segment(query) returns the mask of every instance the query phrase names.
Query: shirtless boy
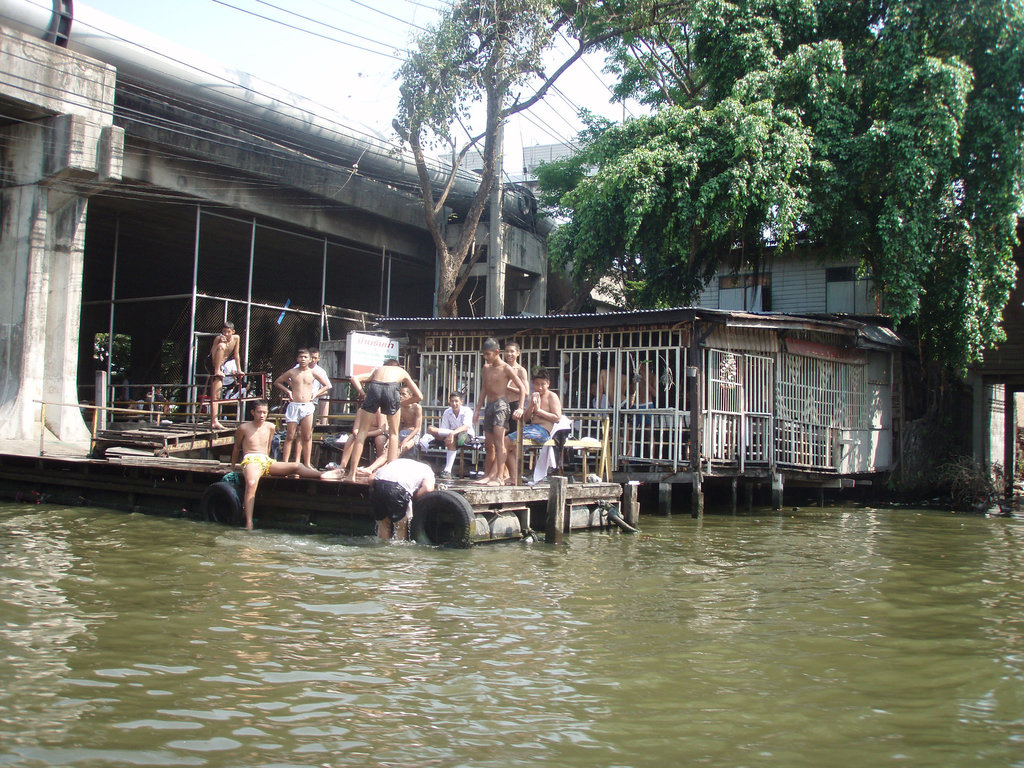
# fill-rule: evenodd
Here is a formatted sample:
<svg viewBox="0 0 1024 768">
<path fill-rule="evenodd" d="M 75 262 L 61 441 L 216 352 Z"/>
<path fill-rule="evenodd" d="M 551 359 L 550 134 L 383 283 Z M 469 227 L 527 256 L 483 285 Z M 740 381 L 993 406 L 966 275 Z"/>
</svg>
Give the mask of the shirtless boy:
<svg viewBox="0 0 1024 768">
<path fill-rule="evenodd" d="M 298 349 L 297 360 L 298 365 L 286 371 L 276 378 L 273 385 L 290 399 L 285 413 L 286 435 L 282 450 L 282 459 L 287 462 L 291 459 L 291 451 L 294 444 L 296 458 L 307 466 L 311 466 L 313 420 L 316 404 L 313 399 L 313 383 L 317 382 L 321 385 L 318 391 L 321 395 L 331 388 L 331 383 L 325 375 L 311 368 L 311 356 L 307 348 Z M 298 442 L 296 445 L 296 431 L 298 431 Z"/>
<path fill-rule="evenodd" d="M 562 405 L 558 394 L 550 390 L 550 380 L 546 369 L 539 367 L 534 370 L 532 380 L 533 389 L 525 410 L 522 429 L 524 438 L 543 443 L 549 439 L 556 423 L 562 418 Z M 516 438 L 517 434 L 513 432 L 506 437 L 506 449 L 508 453 L 508 469 L 515 485 L 519 485 L 519 461 Z"/>
<path fill-rule="evenodd" d="M 216 429 L 225 428 L 218 420 L 219 400 L 225 376 L 224 365 L 229 360 L 234 360 L 235 376 L 242 376 L 242 371 L 239 354 L 239 337 L 234 331 L 233 323 L 225 321 L 221 333 L 216 335 L 210 350 L 212 373 L 209 390 L 211 421 L 211 428 Z"/>
<path fill-rule="evenodd" d="M 258 400 L 253 405 L 251 421 L 243 423 L 236 431 L 231 463 L 233 471 L 238 469 L 240 453 L 242 455 L 241 468 L 245 481 L 244 504 L 245 526 L 246 530 L 252 530 L 255 494 L 260 480 L 263 476 L 284 476 L 297 474 L 302 477 L 315 478 L 340 479 L 341 474 L 339 470 L 321 472 L 296 462 L 287 463 L 274 461 L 269 455 L 271 444 L 275 431 L 273 424 L 267 421 L 270 406 L 266 400 Z"/>
<path fill-rule="evenodd" d="M 363 401 L 357 413 L 353 431 L 356 441 L 347 464 L 342 465 L 348 468 L 347 479 L 355 483 L 364 442 L 357 437 L 365 432 L 379 409 L 387 418 L 389 435 L 398 435 L 400 430 L 400 413 L 403 405 L 421 402 L 422 393 L 407 371 L 395 359 L 390 359 L 370 373 L 351 377 L 350 381 Z M 387 454 L 389 463 L 399 457 L 399 439 L 388 441 Z M 407 387 L 411 395 L 403 400 L 399 391 L 402 386 Z"/>
<path fill-rule="evenodd" d="M 319 382 L 315 381 L 313 386 L 314 394 L 314 402 L 317 408 L 316 422 L 321 425 L 325 425 L 329 424 L 328 414 L 330 405 L 330 400 L 326 397 L 321 398 Z M 313 370 L 321 373 L 327 378 L 327 371 L 320 364 L 321 355 L 319 350 L 315 348 L 310 348 L 311 363 L 310 366 Z"/>
<path fill-rule="evenodd" d="M 520 393 L 529 392 L 529 374 L 525 367 L 519 362 L 521 352 L 518 342 L 507 342 L 504 348 L 504 360 L 512 368 L 519 386 L 518 390 L 509 389 L 508 400 L 519 399 L 521 403 L 520 407 L 512 412 L 512 419 L 518 421 L 523 417 L 523 398 L 519 397 Z"/>
<path fill-rule="evenodd" d="M 404 455 L 417 445 L 422 427 L 422 408 L 420 403 L 411 399 L 411 392 L 407 386 L 400 387 L 401 406 L 400 423 L 398 435 L 399 443 L 399 455 Z"/>
<path fill-rule="evenodd" d="M 522 410 L 526 393 L 522 389 L 513 369 L 501 357 L 497 340 L 489 337 L 482 345 L 482 354 L 484 358 L 480 389 L 477 401 L 477 414 L 483 414 L 483 429 L 488 465 L 485 475 L 475 482 L 488 485 L 502 485 L 501 477 L 505 467 L 506 454 L 505 447 L 505 436 L 511 412 L 507 397 L 512 390 L 518 392 L 518 408 Z"/>
<path fill-rule="evenodd" d="M 512 340 L 505 343 L 504 352 L 504 360 L 515 372 L 518 389 L 510 388 L 507 398 L 511 403 L 517 400 L 521 401 L 518 408 L 514 409 L 511 414 L 509 428 L 513 427 L 523 419 L 524 407 L 524 401 L 519 397 L 520 393 L 528 394 L 530 383 L 529 371 L 519 362 L 521 353 L 520 345 Z M 502 480 L 511 477 L 511 473 L 503 468 L 501 475 Z M 492 459 L 489 455 L 486 462 L 488 468 Z"/>
</svg>

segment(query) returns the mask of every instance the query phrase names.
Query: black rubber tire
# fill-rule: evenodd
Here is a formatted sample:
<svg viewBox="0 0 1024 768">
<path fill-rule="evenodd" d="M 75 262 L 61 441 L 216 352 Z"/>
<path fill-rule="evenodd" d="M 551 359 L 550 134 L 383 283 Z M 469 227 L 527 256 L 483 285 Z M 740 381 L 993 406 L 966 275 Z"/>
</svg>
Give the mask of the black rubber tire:
<svg viewBox="0 0 1024 768">
<path fill-rule="evenodd" d="M 219 481 L 208 486 L 204 491 L 199 504 L 199 511 L 204 520 L 232 526 L 241 526 L 244 517 L 243 510 L 242 489 L 236 484 L 225 481 Z"/>
<path fill-rule="evenodd" d="M 471 505 L 464 497 L 452 491 L 442 490 L 428 493 L 414 500 L 411 528 L 411 537 L 420 544 L 458 548 L 466 548 L 473 545 L 471 534 L 474 515 Z"/>
</svg>

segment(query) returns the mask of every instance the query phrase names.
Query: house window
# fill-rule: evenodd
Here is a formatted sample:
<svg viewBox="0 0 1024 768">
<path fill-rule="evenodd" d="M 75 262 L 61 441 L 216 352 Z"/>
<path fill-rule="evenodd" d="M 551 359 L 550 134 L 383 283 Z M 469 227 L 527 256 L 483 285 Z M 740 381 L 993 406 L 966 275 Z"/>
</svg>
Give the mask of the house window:
<svg viewBox="0 0 1024 768">
<path fill-rule="evenodd" d="M 826 268 L 826 313 L 875 313 L 879 311 L 874 294 L 871 277 L 859 276 L 856 267 L 849 267 Z"/>
<path fill-rule="evenodd" d="M 719 309 L 735 311 L 771 311 L 770 275 L 743 274 L 734 276 L 724 276 L 720 278 L 719 291 Z"/>
</svg>

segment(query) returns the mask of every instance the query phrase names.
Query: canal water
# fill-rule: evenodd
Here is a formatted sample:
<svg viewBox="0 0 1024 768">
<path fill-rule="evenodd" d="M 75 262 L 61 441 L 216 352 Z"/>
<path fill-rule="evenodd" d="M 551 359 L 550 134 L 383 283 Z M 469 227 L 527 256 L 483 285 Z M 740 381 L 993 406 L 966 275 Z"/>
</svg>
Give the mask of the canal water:
<svg viewBox="0 0 1024 768">
<path fill-rule="evenodd" d="M 235 530 L 208 524 L 91 509 L 5 504 L 0 512 L 0 766 L 466 766 L 815 766 L 1024 766 L 1024 522 L 903 509 L 833 508 L 704 517 L 641 517 L 642 535 L 575 533 L 567 545 L 507 544 L 456 551 L 349 538 Z"/>
</svg>

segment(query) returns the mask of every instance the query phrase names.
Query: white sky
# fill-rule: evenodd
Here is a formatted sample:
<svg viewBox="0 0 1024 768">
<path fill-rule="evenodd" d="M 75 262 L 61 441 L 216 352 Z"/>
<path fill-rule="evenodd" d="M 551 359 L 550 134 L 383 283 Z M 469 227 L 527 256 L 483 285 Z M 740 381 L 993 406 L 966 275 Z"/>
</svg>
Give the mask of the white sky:
<svg viewBox="0 0 1024 768">
<path fill-rule="evenodd" d="M 168 0 L 89 0 L 88 6 L 217 61 L 225 67 L 241 70 L 335 109 L 342 114 L 390 135 L 398 98 L 394 75 L 413 36 L 434 20 L 443 0 Z M 582 126 L 575 115 L 579 106 L 618 121 L 623 117 L 623 107 L 609 103 L 610 93 L 601 76 L 602 58 L 594 56 L 570 70 L 558 83 L 558 91 L 524 115 L 512 119 L 505 129 L 506 174 L 521 172 L 522 147 L 572 140 Z"/>
</svg>

